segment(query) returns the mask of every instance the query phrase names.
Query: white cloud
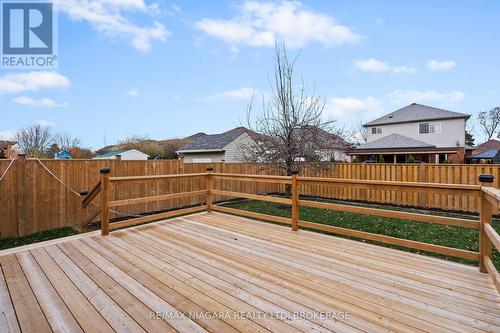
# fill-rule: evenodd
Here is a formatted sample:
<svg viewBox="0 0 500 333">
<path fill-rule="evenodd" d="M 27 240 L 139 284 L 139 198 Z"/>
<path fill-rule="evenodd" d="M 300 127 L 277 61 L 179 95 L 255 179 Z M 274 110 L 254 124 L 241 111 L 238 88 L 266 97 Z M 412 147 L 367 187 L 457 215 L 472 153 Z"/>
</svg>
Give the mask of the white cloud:
<svg viewBox="0 0 500 333">
<path fill-rule="evenodd" d="M 35 122 L 35 124 L 40 126 L 47 127 L 54 127 L 56 126 L 55 123 L 51 122 L 52 121 L 43 120 L 39 120 Z"/>
<path fill-rule="evenodd" d="M 371 59 L 359 60 L 355 61 L 354 63 L 354 67 L 362 71 L 378 73 L 379 72 L 385 72 L 390 70 L 391 68 L 389 65 L 373 58 L 369 58 Z"/>
<path fill-rule="evenodd" d="M 335 119 L 344 121 L 348 118 L 364 119 L 368 115 L 372 116 L 381 112 L 382 110 L 382 102 L 371 96 L 364 99 L 358 99 L 351 97 L 342 98 L 338 97 L 333 97 L 328 99 L 325 109 L 325 115 Z"/>
<path fill-rule="evenodd" d="M 126 16 L 130 12 L 141 12 L 147 14 L 159 14 L 159 9 L 158 4 L 154 3 L 148 6 L 143 0 L 97 0 L 93 1 L 83 0 L 59 0 L 57 3 L 57 8 L 66 14 L 74 21 L 87 21 L 93 28 L 107 36 L 114 38 L 119 38 L 129 40 L 134 48 L 145 52 L 149 50 L 153 41 L 165 41 L 170 34 L 166 27 L 161 23 L 157 21 L 153 21 L 149 26 L 140 26 L 130 21 Z"/>
<path fill-rule="evenodd" d="M 71 83 L 67 77 L 56 72 L 42 71 L 30 71 L 32 72 L 11 73 L 0 77 L 0 94 L 13 93 L 17 93 L 27 91 L 38 91 L 44 88 L 67 88 Z"/>
<path fill-rule="evenodd" d="M 209 102 L 221 100 L 250 100 L 254 95 L 263 94 L 257 90 L 253 88 L 239 88 L 241 89 L 225 91 L 216 93 L 204 98 L 199 99 L 204 102 Z"/>
<path fill-rule="evenodd" d="M 18 131 L 12 130 L 2 130 L 4 131 L 0 131 L 0 140 L 14 140 L 15 136 L 17 132 Z"/>
<path fill-rule="evenodd" d="M 406 66 L 405 65 L 401 66 L 392 66 L 387 63 L 378 60 L 373 58 L 358 60 L 354 62 L 354 67 L 362 71 L 376 73 L 387 72 L 391 71 L 398 74 L 414 74 L 418 73 L 418 70 L 412 67 Z"/>
<path fill-rule="evenodd" d="M 298 1 L 275 3 L 271 2 L 245 1 L 241 7 L 238 15 L 228 20 L 205 18 L 196 23 L 196 27 L 210 36 L 218 38 L 231 45 L 236 46 L 243 45 L 253 47 L 273 47 L 276 39 L 283 41 L 288 47 L 295 48 L 305 47 L 311 42 L 317 42 L 326 46 L 354 43 L 360 41 L 360 36 L 344 25 L 340 24 L 331 17 L 322 13 L 312 11 L 308 9 Z"/>
<path fill-rule="evenodd" d="M 435 60 L 432 60 L 428 61 L 427 66 L 429 70 L 436 71 L 442 71 L 451 69 L 455 67 L 456 66 L 456 62 L 452 60 L 440 61 L 433 59 Z"/>
<path fill-rule="evenodd" d="M 51 108 L 56 107 L 66 107 L 69 105 L 66 103 L 59 104 L 52 100 L 53 99 L 46 98 L 34 99 L 26 96 L 22 96 L 13 99 L 13 102 L 18 104 L 31 106 L 35 106 Z"/>
<path fill-rule="evenodd" d="M 387 97 L 390 102 L 397 105 L 406 104 L 414 102 L 445 102 L 443 103 L 457 102 L 464 98 L 464 93 L 458 90 L 447 92 L 440 92 L 433 90 L 418 91 L 416 90 L 395 90 L 395 91 L 388 93 Z"/>
<path fill-rule="evenodd" d="M 182 10 L 180 6 L 174 3 L 170 5 L 170 9 L 172 13 L 180 13 Z"/>
<path fill-rule="evenodd" d="M 127 91 L 127 95 L 131 96 L 132 97 L 137 97 L 139 95 L 139 91 L 135 88 L 132 88 Z"/>
<path fill-rule="evenodd" d="M 418 70 L 412 67 L 406 66 L 402 65 L 404 66 L 400 66 L 392 67 L 392 71 L 395 73 L 402 74 L 417 74 L 418 72 Z"/>
</svg>

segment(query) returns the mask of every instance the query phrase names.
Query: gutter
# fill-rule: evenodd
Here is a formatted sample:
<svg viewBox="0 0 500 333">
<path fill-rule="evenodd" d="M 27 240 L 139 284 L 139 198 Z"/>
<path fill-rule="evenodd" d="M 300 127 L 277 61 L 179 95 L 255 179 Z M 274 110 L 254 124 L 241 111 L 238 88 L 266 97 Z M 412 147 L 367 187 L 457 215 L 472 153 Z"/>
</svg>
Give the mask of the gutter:
<svg viewBox="0 0 500 333">
<path fill-rule="evenodd" d="M 200 150 L 182 150 L 176 151 L 177 154 L 194 153 L 201 153 L 218 152 L 223 152 L 226 150 L 222 149 L 204 149 Z"/>
</svg>

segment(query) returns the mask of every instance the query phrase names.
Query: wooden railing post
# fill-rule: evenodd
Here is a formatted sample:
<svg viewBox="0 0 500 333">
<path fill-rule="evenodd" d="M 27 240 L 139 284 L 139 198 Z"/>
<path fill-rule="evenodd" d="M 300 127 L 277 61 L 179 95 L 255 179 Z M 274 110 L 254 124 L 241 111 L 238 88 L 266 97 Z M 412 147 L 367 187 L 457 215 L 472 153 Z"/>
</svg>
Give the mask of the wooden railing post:
<svg viewBox="0 0 500 333">
<path fill-rule="evenodd" d="M 105 167 L 100 169 L 101 177 L 101 235 L 105 236 L 109 235 L 109 185 L 110 169 Z"/>
<path fill-rule="evenodd" d="M 85 223 L 86 221 L 82 218 L 80 219 L 79 228 L 79 232 L 81 233 L 85 232 Z M 82 198 L 84 198 L 90 193 L 86 190 L 81 190 L 79 193 Z"/>
<path fill-rule="evenodd" d="M 22 236 L 28 233 L 27 210 L 27 174 L 26 165 L 27 163 L 25 154 L 18 154 L 17 162 L 18 170 L 17 186 L 18 196 L 18 228 L 17 232 L 18 236 Z"/>
<path fill-rule="evenodd" d="M 485 231 L 485 226 L 491 223 L 492 215 L 492 206 L 490 202 L 485 198 L 486 194 L 481 190 L 480 199 L 480 228 L 479 245 L 480 259 L 479 266 L 480 272 L 487 273 L 484 257 L 491 258 L 492 245 Z M 479 177 L 479 181 L 481 184 L 481 186 L 486 186 L 494 182 L 494 176 L 487 174 L 481 174 Z"/>
<path fill-rule="evenodd" d="M 292 227 L 292 231 L 298 231 L 299 207 L 299 202 L 298 204 L 299 197 L 298 186 L 297 177 L 298 179 L 299 170 L 297 169 L 293 169 L 291 173 L 292 173 L 291 193 L 292 197 Z"/>
<path fill-rule="evenodd" d="M 213 170 L 213 167 L 210 166 L 206 169 L 208 174 L 207 177 L 207 212 L 210 213 L 212 212 L 213 195 L 212 191 L 213 187 L 213 178 L 212 174 Z"/>
</svg>

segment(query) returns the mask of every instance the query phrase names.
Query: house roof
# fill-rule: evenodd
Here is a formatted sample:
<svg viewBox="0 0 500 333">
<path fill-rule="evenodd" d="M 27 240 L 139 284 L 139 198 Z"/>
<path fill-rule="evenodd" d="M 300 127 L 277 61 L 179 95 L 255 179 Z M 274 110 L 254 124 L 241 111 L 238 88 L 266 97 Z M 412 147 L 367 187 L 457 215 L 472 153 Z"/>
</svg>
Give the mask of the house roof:
<svg viewBox="0 0 500 333">
<path fill-rule="evenodd" d="M 295 134 L 299 136 L 303 139 L 312 141 L 319 146 L 318 149 L 344 149 L 352 147 L 352 145 L 339 135 L 330 132 L 320 127 L 308 125 L 296 131 Z"/>
<path fill-rule="evenodd" d="M 7 149 L 7 146 L 12 146 L 16 144 L 18 142 L 5 140 L 0 140 L 0 149 Z"/>
<path fill-rule="evenodd" d="M 96 158 L 103 158 L 112 157 L 117 155 L 121 155 L 127 152 L 132 151 L 137 151 L 142 154 L 147 155 L 147 154 L 135 149 L 125 149 L 121 150 L 116 150 L 100 155 L 96 156 Z"/>
<path fill-rule="evenodd" d="M 402 108 L 365 124 L 363 126 L 383 125 L 429 120 L 464 118 L 468 119 L 471 115 L 454 112 L 424 105 L 415 103 L 409 105 Z"/>
<path fill-rule="evenodd" d="M 492 162 L 494 164 L 500 164 L 500 150 L 498 150 L 496 155 L 493 157 Z"/>
<path fill-rule="evenodd" d="M 366 143 L 355 148 L 355 151 L 362 150 L 378 150 L 400 148 L 437 148 L 434 146 L 421 141 L 417 140 L 398 134 L 392 134 L 387 136 L 386 136 L 368 143 Z"/>
<path fill-rule="evenodd" d="M 191 142 L 183 146 L 179 150 L 179 152 L 196 151 L 201 151 L 206 150 L 210 151 L 217 150 L 221 150 L 228 144 L 233 141 L 243 133 L 247 133 L 251 136 L 255 133 L 244 127 L 238 127 L 220 134 L 206 135 L 201 135 L 199 136 Z"/>
<path fill-rule="evenodd" d="M 476 153 L 487 150 L 491 149 L 500 150 L 500 142 L 499 140 L 491 139 L 475 147 L 474 153 Z"/>
<path fill-rule="evenodd" d="M 494 149 L 488 149 L 486 150 L 480 151 L 470 156 L 472 157 L 469 158 L 474 159 L 492 159 L 496 156 L 499 151 L 500 150 Z"/>
</svg>

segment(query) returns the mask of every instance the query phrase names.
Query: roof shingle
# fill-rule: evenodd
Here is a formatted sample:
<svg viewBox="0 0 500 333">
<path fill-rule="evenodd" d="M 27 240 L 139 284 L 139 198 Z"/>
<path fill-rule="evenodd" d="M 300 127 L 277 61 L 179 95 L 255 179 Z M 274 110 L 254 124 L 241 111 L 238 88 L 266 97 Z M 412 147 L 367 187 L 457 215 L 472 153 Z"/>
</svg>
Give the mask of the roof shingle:
<svg viewBox="0 0 500 333">
<path fill-rule="evenodd" d="M 239 127 L 220 134 L 207 135 L 201 136 L 197 138 L 191 142 L 181 147 L 178 151 L 189 151 L 208 150 L 221 149 L 241 135 L 242 133 L 249 132 L 249 130 L 243 127 Z"/>
<path fill-rule="evenodd" d="M 403 148 L 435 148 L 435 146 L 426 143 L 421 141 L 417 140 L 398 134 L 391 134 L 389 135 L 365 144 L 359 146 L 354 150 L 382 149 Z"/>
<path fill-rule="evenodd" d="M 415 103 L 409 105 L 365 124 L 363 126 L 383 125 L 428 120 L 463 118 L 469 118 L 471 115 L 454 112 L 424 105 Z"/>
</svg>

